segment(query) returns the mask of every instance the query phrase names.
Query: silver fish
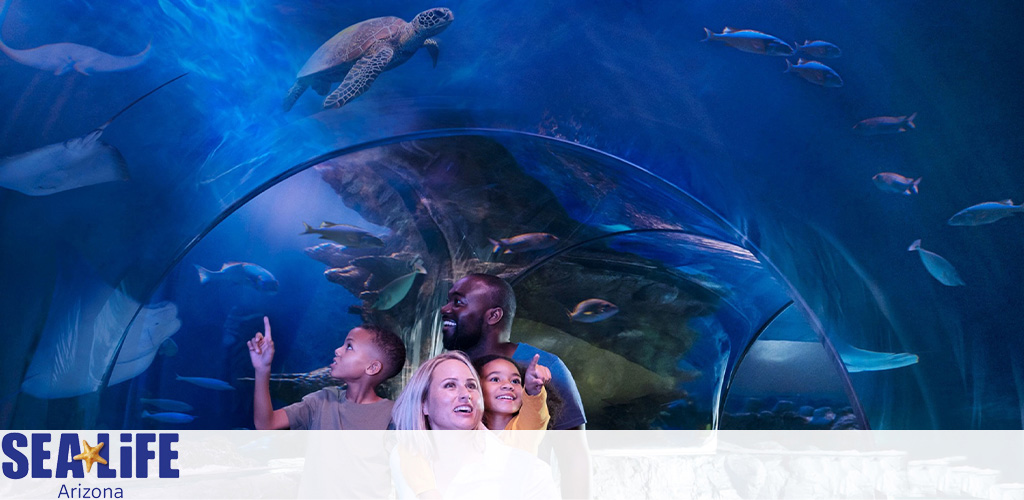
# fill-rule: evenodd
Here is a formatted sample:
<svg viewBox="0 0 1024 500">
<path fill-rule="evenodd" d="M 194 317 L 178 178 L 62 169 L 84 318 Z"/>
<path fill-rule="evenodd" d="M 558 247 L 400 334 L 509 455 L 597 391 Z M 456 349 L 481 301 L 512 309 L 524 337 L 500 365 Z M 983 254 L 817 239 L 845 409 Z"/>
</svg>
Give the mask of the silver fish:
<svg viewBox="0 0 1024 500">
<path fill-rule="evenodd" d="M 417 263 L 414 267 L 414 271 L 395 279 L 380 290 L 378 297 L 372 308 L 378 310 L 387 310 L 393 307 L 401 301 L 409 292 L 417 276 L 421 274 L 428 274 L 424 267 Z"/>
<path fill-rule="evenodd" d="M 937 280 L 941 283 L 947 286 L 961 286 L 965 285 L 952 264 L 939 255 L 922 248 L 920 244 L 921 240 L 919 239 L 914 241 L 908 249 L 908 251 L 918 251 L 921 260 L 929 273 Z"/>
<path fill-rule="evenodd" d="M 144 98 L 185 75 L 185 73 L 157 87 L 134 101 L 117 113 L 102 125 L 84 136 L 53 144 L 0 160 L 0 186 L 18 191 L 31 196 L 42 196 L 91 185 L 129 179 L 126 160 L 116 148 L 103 142 L 100 138 L 105 129 L 116 118 Z"/>
<path fill-rule="evenodd" d="M 182 413 L 172 412 L 151 413 L 144 409 L 142 413 L 142 418 L 153 420 L 165 423 L 171 423 L 180 424 L 192 422 L 195 418 L 194 416 Z"/>
<path fill-rule="evenodd" d="M 609 318 L 619 312 L 619 308 L 614 304 L 605 300 L 596 298 L 592 298 L 579 302 L 573 311 L 567 313 L 571 321 L 586 323 L 594 323 Z"/>
<path fill-rule="evenodd" d="M 817 61 L 809 61 L 801 58 L 796 65 L 792 64 L 789 60 L 786 60 L 787 68 L 783 73 L 794 73 L 811 83 L 822 86 L 836 88 L 843 86 L 843 82 L 840 76 L 831 68 Z"/>
<path fill-rule="evenodd" d="M 913 121 L 917 115 L 917 111 L 908 116 L 900 116 L 896 117 L 886 116 L 875 117 L 863 120 L 854 125 L 853 130 L 857 133 L 863 135 L 874 135 L 900 133 L 905 132 L 916 127 Z"/>
<path fill-rule="evenodd" d="M 315 228 L 304 222 L 305 231 L 300 235 L 311 234 L 316 234 L 320 235 L 320 239 L 329 240 L 351 248 L 360 248 L 383 247 L 384 243 L 381 239 L 373 235 L 361 228 L 345 224 L 337 224 L 330 222 L 322 222 L 319 229 Z"/>
<path fill-rule="evenodd" d="M 796 50 L 814 57 L 829 58 L 836 58 L 840 57 L 842 52 L 839 47 L 831 43 L 819 40 L 813 41 L 808 40 L 802 45 L 796 43 Z"/>
<path fill-rule="evenodd" d="M 556 236 L 548 233 L 527 233 L 497 240 L 489 239 L 492 248 L 492 253 L 500 253 L 508 254 L 547 249 L 556 245 L 559 241 Z"/>
<path fill-rule="evenodd" d="M 744 52 L 775 56 L 790 56 L 794 54 L 794 49 L 777 37 L 753 30 L 738 30 L 726 27 L 721 34 L 714 33 L 705 27 L 706 38 L 701 41 L 718 41 Z"/>
<path fill-rule="evenodd" d="M 184 377 L 176 374 L 176 380 L 190 383 L 204 388 L 222 391 L 235 390 L 235 388 L 222 380 L 203 377 Z"/>
<path fill-rule="evenodd" d="M 256 264 L 245 262 L 230 262 L 222 265 L 220 271 L 212 271 L 199 265 L 195 265 L 202 285 L 215 281 L 221 281 L 248 285 L 262 292 L 276 292 L 279 287 L 279 283 L 269 271 Z"/>
<path fill-rule="evenodd" d="M 194 409 L 190 404 L 180 401 L 168 399 L 154 399 L 140 398 L 140 402 L 144 405 L 149 405 L 162 410 L 176 412 L 186 412 L 191 411 Z"/>
<path fill-rule="evenodd" d="M 908 195 L 916 194 L 919 192 L 918 188 L 921 178 L 913 179 L 905 177 L 899 174 L 887 172 L 875 174 L 872 178 L 877 187 L 883 191 L 899 194 Z"/>
<path fill-rule="evenodd" d="M 951 217 L 948 221 L 948 225 L 959 226 L 977 226 L 995 222 L 1003 218 L 1011 216 L 1018 213 L 1024 212 L 1024 204 L 1018 205 L 1013 205 L 1012 199 L 1008 199 L 1000 201 L 986 202 L 975 205 L 962 210 Z"/>
</svg>

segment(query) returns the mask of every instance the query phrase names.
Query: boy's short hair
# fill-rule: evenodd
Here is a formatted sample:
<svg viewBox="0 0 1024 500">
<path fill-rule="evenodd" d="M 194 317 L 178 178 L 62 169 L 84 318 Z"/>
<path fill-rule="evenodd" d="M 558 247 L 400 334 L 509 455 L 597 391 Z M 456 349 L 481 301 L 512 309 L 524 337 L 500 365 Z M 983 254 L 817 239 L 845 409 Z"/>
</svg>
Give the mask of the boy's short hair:
<svg viewBox="0 0 1024 500">
<path fill-rule="evenodd" d="M 383 366 L 381 373 L 385 375 L 381 380 L 386 380 L 391 378 L 400 373 L 406 361 L 406 348 L 403 341 L 397 334 L 390 330 L 376 325 L 365 324 L 358 327 L 373 334 L 373 343 L 379 349 Z"/>
</svg>

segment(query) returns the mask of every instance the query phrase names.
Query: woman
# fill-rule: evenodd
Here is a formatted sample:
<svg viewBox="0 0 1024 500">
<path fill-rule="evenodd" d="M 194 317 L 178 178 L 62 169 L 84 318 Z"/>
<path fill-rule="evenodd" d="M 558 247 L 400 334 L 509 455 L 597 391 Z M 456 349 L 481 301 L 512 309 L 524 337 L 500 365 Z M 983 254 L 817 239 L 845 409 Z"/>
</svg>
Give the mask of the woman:
<svg viewBox="0 0 1024 500">
<path fill-rule="evenodd" d="M 449 351 L 434 357 L 422 364 L 413 375 L 397 399 L 392 412 L 392 419 L 396 430 L 461 430 L 484 429 L 481 423 L 484 407 L 479 378 L 467 356 L 460 351 Z"/>
<path fill-rule="evenodd" d="M 399 433 L 398 449 L 392 456 L 392 474 L 398 498 L 558 498 L 548 466 L 529 454 L 505 445 L 488 432 L 432 433 Z M 479 378 L 467 356 L 460 351 L 448 351 L 428 360 L 419 367 L 397 399 L 391 416 L 398 431 L 446 430 L 487 430 L 482 424 L 484 405 Z"/>
</svg>

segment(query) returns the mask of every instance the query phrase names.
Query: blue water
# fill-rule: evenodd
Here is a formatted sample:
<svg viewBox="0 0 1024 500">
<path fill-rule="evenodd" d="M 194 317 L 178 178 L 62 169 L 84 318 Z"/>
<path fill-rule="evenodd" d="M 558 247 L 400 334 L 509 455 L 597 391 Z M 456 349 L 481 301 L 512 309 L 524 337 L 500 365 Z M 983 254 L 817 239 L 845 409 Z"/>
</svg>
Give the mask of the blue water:
<svg viewBox="0 0 1024 500">
<path fill-rule="evenodd" d="M 312 169 L 287 179 L 330 151 L 383 151 L 405 133 L 458 138 L 469 127 L 510 131 L 485 136 L 512 154 L 523 171 L 549 189 L 574 225 L 565 227 L 565 244 L 651 222 L 624 208 L 634 202 L 661 222 L 750 250 L 758 264 L 694 249 L 667 236 L 614 238 L 599 246 L 680 268 L 721 299 L 713 313 L 688 323 L 700 340 L 677 354 L 679 365 L 705 374 L 692 382 L 664 367 L 697 410 L 680 415 L 681 398 L 653 392 L 616 408 L 663 407 L 664 413 L 649 426 L 702 427 L 736 406 L 725 399 L 742 387 L 730 387 L 755 336 L 785 303 L 805 313 L 805 340 L 826 336 L 825 354 L 843 347 L 918 355 L 918 363 L 894 369 L 824 373 L 834 405 L 856 407 L 873 429 L 1024 427 L 1024 374 L 1019 312 L 1022 308 L 1021 220 L 1016 216 L 980 227 L 948 227 L 949 216 L 977 202 L 1024 198 L 1018 130 L 1022 126 L 1014 32 L 1024 12 L 1020 3 L 668 2 L 447 3 L 456 21 L 437 37 L 442 52 L 436 69 L 424 52 L 380 76 L 369 91 L 339 110 L 320 111 L 321 98 L 309 89 L 288 114 L 279 105 L 305 59 L 336 31 L 364 19 L 391 14 L 406 19 L 433 5 L 407 2 L 210 2 L 197 0 L 103 2 L 9 0 L 0 37 L 17 50 L 68 41 L 123 56 L 153 45 L 147 61 L 124 72 L 55 75 L 0 56 L 0 158 L 87 134 L 137 97 L 183 72 L 189 74 L 129 109 L 102 136 L 125 156 L 132 180 L 100 184 L 38 198 L 0 188 L 0 309 L 6 341 L 0 385 L 0 421 L 6 427 L 178 427 L 140 419 L 139 397 L 200 401 L 191 428 L 250 427 L 243 342 L 268 313 L 279 327 L 277 372 L 305 372 L 327 365 L 331 350 L 358 318 L 346 312 L 358 299 L 321 277 L 325 267 L 303 253 L 316 239 L 298 239 L 302 220 L 348 222 L 386 233 L 386 225 L 348 209 Z M 78 324 L 90 332 L 113 289 L 141 304 L 176 303 L 180 325 L 175 356 L 156 355 L 149 368 L 131 380 L 105 389 L 114 347 L 56 379 L 80 381 L 81 395 L 51 399 L 22 391 L 33 360 L 58 351 L 48 335 Z M 726 26 L 764 31 L 788 42 L 825 39 L 843 48 L 842 57 L 825 61 L 844 78 L 843 88 L 823 88 L 784 72 L 783 58 L 745 53 L 704 39 L 703 27 L 719 33 Z M 194 264 L 214 269 L 231 260 L 254 261 L 274 273 L 282 288 L 272 297 L 246 288 L 199 288 Z M 451 268 L 432 274 L 419 299 L 415 339 L 424 357 L 435 349 L 428 304 L 457 273 Z M 953 264 L 967 285 L 949 289 L 933 279 L 908 246 L 917 239 Z M 902 134 L 860 137 L 850 127 L 867 117 L 915 113 L 917 128 Z M 922 179 L 919 195 L 905 197 L 877 190 L 870 177 L 884 170 Z M 458 263 L 483 255 L 482 249 L 424 241 L 424 251 Z M 175 373 L 229 380 L 237 390 L 215 394 L 175 381 Z M 616 355 L 640 359 L 645 346 L 586 339 Z M 110 320 L 124 332 L 134 312 Z M 438 183 L 421 189 L 445 196 Z M 821 394 L 804 396 L 822 407 Z"/>
</svg>

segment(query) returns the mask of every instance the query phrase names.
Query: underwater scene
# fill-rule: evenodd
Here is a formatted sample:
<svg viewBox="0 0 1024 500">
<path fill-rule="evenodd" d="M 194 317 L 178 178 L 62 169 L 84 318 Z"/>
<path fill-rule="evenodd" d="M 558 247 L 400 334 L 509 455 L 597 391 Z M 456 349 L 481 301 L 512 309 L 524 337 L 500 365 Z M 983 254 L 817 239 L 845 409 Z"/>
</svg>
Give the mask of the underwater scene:
<svg viewBox="0 0 1024 500">
<path fill-rule="evenodd" d="M 275 409 L 338 382 L 327 367 L 350 329 L 368 322 L 397 331 L 407 346 L 407 365 L 379 391 L 394 399 L 419 364 L 442 351 L 441 309 L 454 282 L 471 272 L 498 275 L 511 284 L 519 303 L 510 338 L 558 355 L 574 375 L 590 429 L 1024 429 L 1024 217 L 1024 154 L 1016 131 L 1024 125 L 1014 33 L 1024 13 L 1021 2 L 656 1 L 427 3 L 406 1 L 0 0 L 0 298 L 0 427 L 9 429 L 252 429 L 254 372 L 245 345 L 270 319 L 276 346 L 270 386 Z"/>
</svg>

